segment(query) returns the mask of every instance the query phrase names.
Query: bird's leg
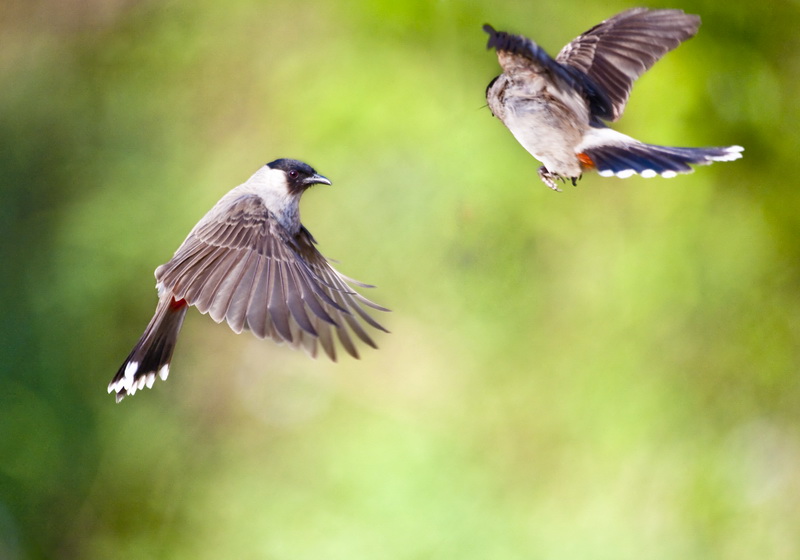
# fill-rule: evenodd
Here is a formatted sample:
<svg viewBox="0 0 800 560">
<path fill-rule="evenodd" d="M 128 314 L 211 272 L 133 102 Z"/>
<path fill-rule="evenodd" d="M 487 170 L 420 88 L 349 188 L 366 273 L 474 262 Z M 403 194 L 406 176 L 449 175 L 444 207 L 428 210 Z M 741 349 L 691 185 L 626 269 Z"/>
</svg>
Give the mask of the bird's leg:
<svg viewBox="0 0 800 560">
<path fill-rule="evenodd" d="M 555 179 L 559 178 L 559 176 L 547 170 L 545 166 L 541 166 L 538 170 L 538 174 L 541 180 L 550 188 L 556 191 L 561 192 L 554 180 Z"/>
</svg>

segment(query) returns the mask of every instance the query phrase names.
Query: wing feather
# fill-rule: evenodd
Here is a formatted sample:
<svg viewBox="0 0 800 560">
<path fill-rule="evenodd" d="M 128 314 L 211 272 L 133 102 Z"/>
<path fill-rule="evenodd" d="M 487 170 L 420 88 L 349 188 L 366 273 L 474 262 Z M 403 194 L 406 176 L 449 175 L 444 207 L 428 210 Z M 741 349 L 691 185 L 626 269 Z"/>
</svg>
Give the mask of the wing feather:
<svg viewBox="0 0 800 560">
<path fill-rule="evenodd" d="M 292 317 L 302 329 L 312 336 L 316 336 L 317 332 L 311 323 L 306 313 L 302 295 L 302 290 L 296 277 L 294 267 L 287 263 L 284 273 L 286 284 L 286 294 L 288 307 Z"/>
<path fill-rule="evenodd" d="M 275 271 L 274 280 L 270 293 L 268 307 L 267 305 L 268 313 L 276 330 L 284 341 L 291 342 L 293 339 L 289 322 L 289 313 L 287 301 L 286 287 L 286 274 L 284 270 L 284 263 L 279 260 L 274 260 L 273 265 Z"/>
<path fill-rule="evenodd" d="M 358 358 L 358 351 L 351 333 L 368 346 L 377 346 L 360 321 L 380 330 L 386 330 L 363 310 L 361 304 L 383 311 L 388 310 L 362 296 L 350 286 L 370 287 L 338 273 L 318 251 L 309 232 L 304 228 L 293 234 L 286 230 L 266 207 L 262 198 L 256 194 L 231 192 L 200 221 L 171 259 L 156 270 L 157 282 L 177 298 L 182 298 L 219 323 L 224 319 L 237 334 L 246 328 L 261 338 L 269 337 L 297 348 L 304 348 L 310 355 L 316 356 L 318 344 L 329 358 L 336 361 L 336 346 L 333 333 L 348 354 Z"/>
<path fill-rule="evenodd" d="M 235 287 L 232 289 L 225 313 L 225 317 L 232 330 L 238 334 L 242 332 L 246 322 L 247 308 L 260 264 L 264 259 L 254 252 L 250 252 L 246 258 L 246 263 L 243 268 L 240 278 Z"/>
<path fill-rule="evenodd" d="M 204 277 L 198 279 L 202 281 L 202 287 L 200 287 L 197 299 L 193 301 L 187 299 L 187 303 L 196 306 L 201 313 L 208 313 L 211 309 L 218 290 L 228 274 L 235 269 L 238 262 L 239 262 L 238 255 L 233 252 L 227 251 L 222 253 L 222 256 L 214 266 L 205 270 L 209 273 Z M 224 318 L 214 313 L 211 317 L 218 323 Z"/>
<path fill-rule="evenodd" d="M 607 95 L 611 102 L 610 111 L 596 111 L 594 116 L 615 122 L 624 111 L 634 81 L 655 64 L 662 56 L 696 34 L 700 24 L 700 16 L 687 14 L 680 10 L 651 10 L 644 8 L 634 8 L 618 14 L 593 27 L 565 46 L 556 57 L 557 62 L 584 72 Z"/>
<path fill-rule="evenodd" d="M 269 259 L 263 258 L 259 260 L 255 278 L 245 312 L 246 322 L 245 326 L 259 338 L 265 338 L 267 334 L 266 322 L 267 316 L 267 297 L 266 299 L 270 263 Z"/>
</svg>

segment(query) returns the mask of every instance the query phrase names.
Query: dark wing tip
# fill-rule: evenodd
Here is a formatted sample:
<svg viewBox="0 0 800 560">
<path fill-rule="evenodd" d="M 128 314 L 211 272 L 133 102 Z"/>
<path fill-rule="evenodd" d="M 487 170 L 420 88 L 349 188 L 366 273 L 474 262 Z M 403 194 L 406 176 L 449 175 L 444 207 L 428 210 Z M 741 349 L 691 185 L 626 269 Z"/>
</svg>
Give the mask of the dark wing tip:
<svg viewBox="0 0 800 560">
<path fill-rule="evenodd" d="M 488 24 L 484 24 L 483 29 L 489 36 L 486 49 L 494 48 L 499 51 L 509 51 L 518 54 L 524 54 L 527 46 L 525 39 L 520 36 L 515 36 L 503 31 L 498 31 Z"/>
<path fill-rule="evenodd" d="M 541 48 L 528 38 L 521 35 L 517 35 L 502 31 L 497 31 L 490 24 L 485 24 L 482 29 L 490 35 L 487 44 L 487 49 L 495 48 L 496 50 L 510 53 L 515 55 L 519 55 L 542 64 L 547 64 L 550 58 Z"/>
<path fill-rule="evenodd" d="M 487 49 L 494 48 L 499 51 L 505 51 L 524 56 L 529 57 L 534 54 L 535 48 L 530 40 L 520 35 L 514 35 L 504 31 L 498 31 L 488 24 L 484 24 L 483 29 L 489 36 L 487 44 Z"/>
<path fill-rule="evenodd" d="M 484 24 L 482 28 L 489 36 L 486 47 L 487 50 L 497 47 L 498 39 L 498 32 L 489 24 Z"/>
</svg>

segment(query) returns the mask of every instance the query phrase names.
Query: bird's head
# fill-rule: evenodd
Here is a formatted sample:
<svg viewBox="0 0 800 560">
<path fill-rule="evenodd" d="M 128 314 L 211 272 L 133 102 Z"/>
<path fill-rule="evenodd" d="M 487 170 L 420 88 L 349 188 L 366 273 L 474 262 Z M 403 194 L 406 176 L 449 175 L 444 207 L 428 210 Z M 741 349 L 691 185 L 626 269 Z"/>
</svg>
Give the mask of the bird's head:
<svg viewBox="0 0 800 560">
<path fill-rule="evenodd" d="M 331 181 L 325 177 L 317 173 L 312 167 L 305 163 L 297 160 L 280 158 L 265 165 L 272 170 L 283 172 L 284 177 L 288 194 L 293 195 L 300 195 L 308 188 L 313 185 L 317 184 L 332 185 Z"/>
</svg>

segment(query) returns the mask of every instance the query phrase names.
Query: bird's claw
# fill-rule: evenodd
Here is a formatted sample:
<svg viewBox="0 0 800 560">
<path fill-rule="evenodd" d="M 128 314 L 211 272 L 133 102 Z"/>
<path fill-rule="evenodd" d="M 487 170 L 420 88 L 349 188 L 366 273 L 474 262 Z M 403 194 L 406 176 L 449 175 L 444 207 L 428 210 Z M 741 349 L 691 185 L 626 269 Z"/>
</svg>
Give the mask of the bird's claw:
<svg viewBox="0 0 800 560">
<path fill-rule="evenodd" d="M 554 174 L 548 170 L 544 166 L 540 166 L 538 170 L 538 174 L 540 178 L 548 187 L 557 192 L 561 192 L 561 189 L 559 189 L 554 179 L 560 178 L 558 175 Z"/>
</svg>

